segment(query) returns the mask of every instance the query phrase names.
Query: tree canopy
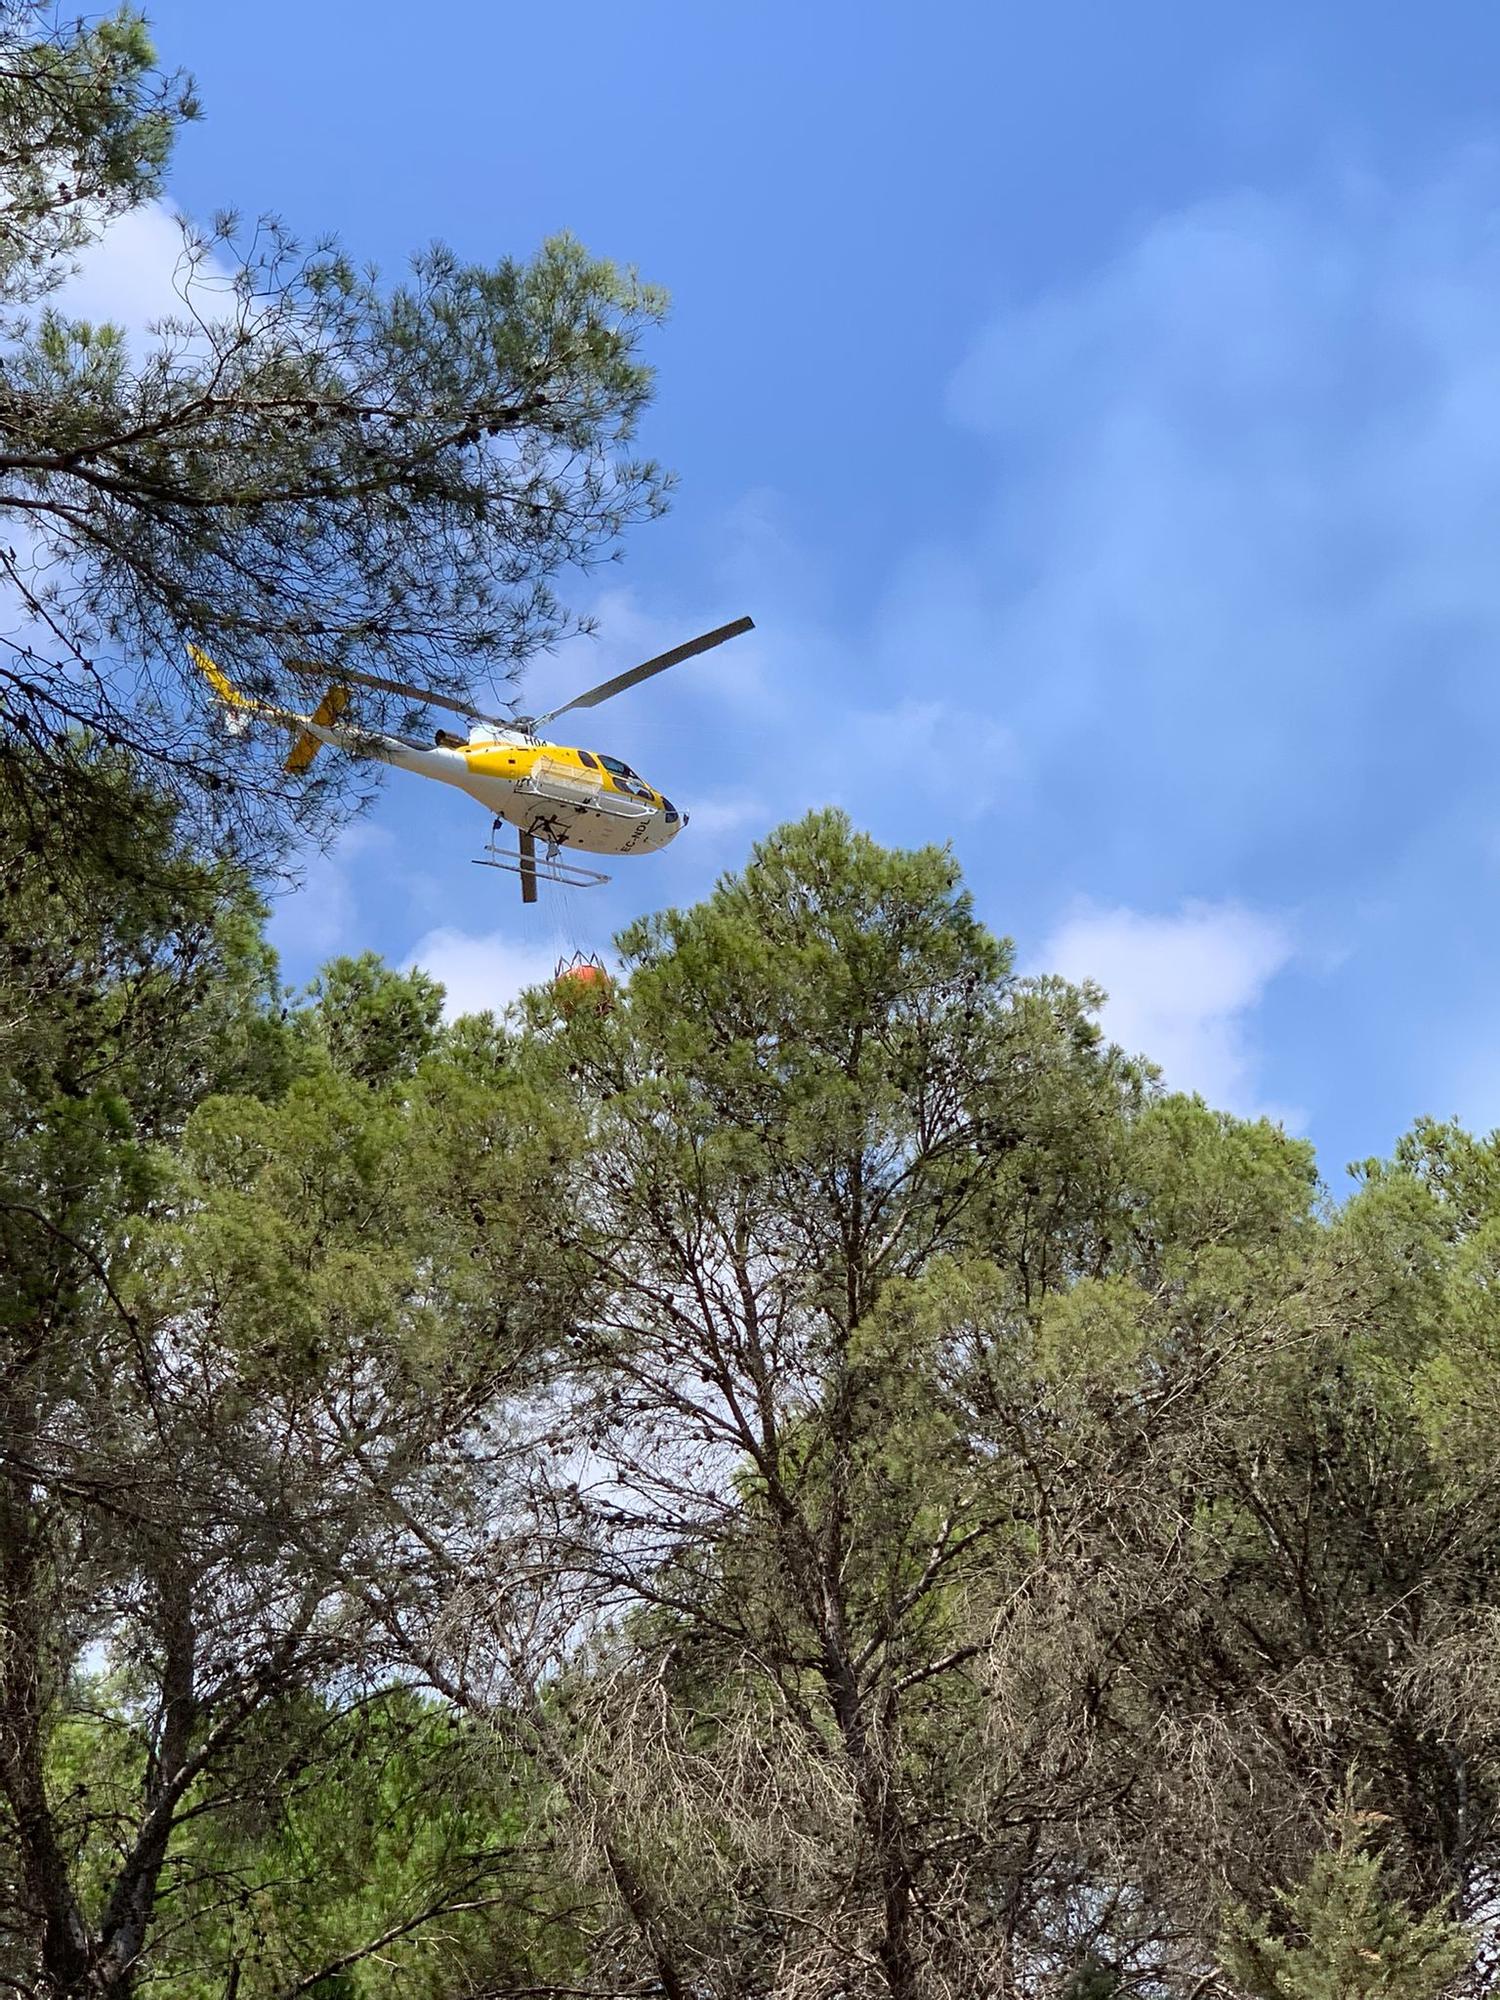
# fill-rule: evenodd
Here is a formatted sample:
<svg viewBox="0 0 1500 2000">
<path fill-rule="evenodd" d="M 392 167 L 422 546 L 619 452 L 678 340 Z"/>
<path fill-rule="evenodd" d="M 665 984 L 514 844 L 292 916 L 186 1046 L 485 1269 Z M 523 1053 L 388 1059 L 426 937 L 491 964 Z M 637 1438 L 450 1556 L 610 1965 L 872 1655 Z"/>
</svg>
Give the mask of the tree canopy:
<svg viewBox="0 0 1500 2000">
<path fill-rule="evenodd" d="M 579 622 L 556 593 L 557 576 L 607 557 L 628 525 L 660 510 L 668 483 L 656 464 L 632 456 L 631 439 L 651 388 L 640 339 L 665 309 L 661 292 L 561 236 L 530 257 L 469 264 L 439 244 L 416 255 L 407 281 L 390 286 L 325 237 L 306 243 L 275 218 L 184 226 L 174 294 L 150 335 L 76 319 L 49 301 L 81 252 L 123 214 L 158 196 L 175 133 L 198 108 L 189 82 L 160 69 L 142 17 L 127 7 L 103 21 L 62 23 L 42 0 L 0 0 L 0 500 L 0 579 L 11 602 L 0 644 L 0 772 L 77 798 L 83 773 L 59 747 L 80 730 L 125 749 L 185 806 L 236 828 L 243 843 L 316 824 L 348 768 L 287 788 L 276 741 L 227 740 L 208 689 L 194 679 L 184 646 L 203 643 L 250 690 L 298 710 L 309 706 L 309 683 L 285 668 L 289 658 L 369 671 L 453 692 L 508 673 Z"/>
<path fill-rule="evenodd" d="M 1490 1271 L 1500 1195 L 1497 1143 L 1424 1123 L 1335 1210 L 1301 1141 L 1173 1094 L 1098 1033 L 1096 991 L 1027 977 L 976 920 L 950 855 L 884 850 L 829 813 L 778 831 L 703 903 L 631 927 L 611 990 L 445 1023 L 432 982 L 365 959 L 335 961 L 305 995 L 283 994 L 244 878 L 195 858 L 179 817 L 114 759 L 91 774 L 120 797 L 115 897 L 54 890 L 20 815 L 4 819 L 0 1395 L 0 1978 L 32 1995 L 723 1995 L 1314 2000 L 1484 1990 L 1495 1891 L 1500 1745 L 1492 1582 L 1500 1557 Z"/>
</svg>

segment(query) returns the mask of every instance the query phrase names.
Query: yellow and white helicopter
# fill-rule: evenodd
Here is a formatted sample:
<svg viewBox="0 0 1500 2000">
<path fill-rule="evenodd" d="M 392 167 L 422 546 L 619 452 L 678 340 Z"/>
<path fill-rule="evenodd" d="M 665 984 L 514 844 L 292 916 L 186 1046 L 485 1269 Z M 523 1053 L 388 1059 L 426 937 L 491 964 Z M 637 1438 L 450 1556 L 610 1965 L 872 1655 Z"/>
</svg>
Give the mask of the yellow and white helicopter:
<svg viewBox="0 0 1500 2000">
<path fill-rule="evenodd" d="M 536 902 L 539 879 L 571 886 L 593 886 L 610 878 L 563 855 L 567 847 L 598 855 L 635 855 L 661 850 L 688 822 L 688 817 L 615 756 L 551 742 L 540 733 L 557 718 L 574 710 L 591 708 L 664 671 L 753 628 L 753 620 L 745 616 L 631 668 L 539 717 L 500 719 L 454 697 L 371 675 L 290 659 L 289 670 L 331 682 L 316 708 L 306 715 L 258 701 L 238 690 L 200 648 L 190 645 L 189 653 L 232 714 L 263 716 L 297 732 L 284 766 L 289 773 L 303 772 L 325 745 L 436 779 L 468 793 L 495 816 L 491 837 L 480 863 L 520 875 L 523 902 Z M 472 721 L 467 738 L 439 728 L 431 741 L 344 721 L 354 683 L 453 711 Z M 506 822 L 517 831 L 515 848 L 501 847 L 496 839 Z"/>
</svg>

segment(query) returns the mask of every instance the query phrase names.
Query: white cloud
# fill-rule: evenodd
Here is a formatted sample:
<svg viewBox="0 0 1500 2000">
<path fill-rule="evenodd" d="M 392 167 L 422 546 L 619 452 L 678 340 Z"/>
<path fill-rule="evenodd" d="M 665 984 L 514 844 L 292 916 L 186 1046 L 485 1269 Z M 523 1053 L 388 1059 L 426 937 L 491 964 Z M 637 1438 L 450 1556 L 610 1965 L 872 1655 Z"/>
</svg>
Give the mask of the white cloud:
<svg viewBox="0 0 1500 2000">
<path fill-rule="evenodd" d="M 298 870 L 299 882 L 273 899 L 269 935 L 279 954 L 300 961 L 306 956 L 320 962 L 339 952 L 353 937 L 359 912 L 353 880 L 341 857 L 331 853 L 316 853 L 307 858 Z"/>
<path fill-rule="evenodd" d="M 832 745 L 823 745 L 825 757 L 832 748 L 832 770 L 858 777 L 863 799 L 878 791 L 942 800 L 950 816 L 968 821 L 983 816 L 1003 786 L 1015 776 L 1019 760 L 1014 734 L 993 717 L 948 701 L 910 699 L 883 710 L 857 711 L 847 717 Z"/>
<path fill-rule="evenodd" d="M 311 960 L 317 964 L 340 952 L 362 950 L 360 878 L 366 862 L 375 862 L 383 876 L 387 874 L 395 840 L 387 828 L 363 820 L 344 828 L 333 851 L 313 851 L 301 857 L 295 882 L 272 899 L 269 935 L 278 952 L 297 961 Z"/>
<path fill-rule="evenodd" d="M 182 229 L 172 213 L 160 203 L 150 203 L 111 222 L 102 235 L 80 253 L 74 273 L 41 303 L 71 318 L 121 326 L 137 349 L 144 343 L 150 324 L 180 308 L 173 281 L 182 253 Z M 24 517 L 5 522 L 6 539 L 17 552 L 18 566 L 23 575 L 39 564 L 28 582 L 40 588 L 52 561 Z M 34 623 L 9 581 L 0 590 L 0 608 L 12 636 L 35 635 L 34 641 L 46 649 L 49 635 Z"/>
<path fill-rule="evenodd" d="M 1249 1115 L 1267 1112 L 1293 1124 L 1296 1120 L 1257 1101 L 1257 1057 L 1249 1021 L 1271 980 L 1291 962 L 1295 948 L 1286 926 L 1277 919 L 1230 904 L 1189 903 L 1175 916 L 1148 915 L 1128 908 L 1080 907 L 1050 935 L 1030 970 L 1054 972 L 1074 981 L 1095 980 L 1109 995 L 1100 1020 L 1109 1037 L 1130 1052 L 1143 1054 L 1159 1065 L 1170 1088 L 1200 1093 L 1213 1106 Z"/>
<path fill-rule="evenodd" d="M 959 617 L 996 682 L 997 710 L 1018 738 L 1040 802 L 1082 858 L 1127 841 L 1157 894 L 1222 881 L 1264 858 L 1290 878 L 1316 842 L 1322 879 L 1371 873 L 1402 846 L 1413 822 L 1390 803 L 1415 763 L 1485 791 L 1477 745 L 1500 725 L 1500 565 L 1500 234 L 1500 161 L 1479 152 L 1428 188 L 1393 190 L 1351 175 L 1283 200 L 1244 193 L 1165 215 L 1079 284 L 998 314 L 955 377 L 949 408 L 996 450 L 997 486 L 973 544 L 951 557 L 945 587 L 915 592 Z"/>
<path fill-rule="evenodd" d="M 476 934 L 445 926 L 429 931 L 411 951 L 405 969 L 420 968 L 439 981 L 446 991 L 445 1016 L 449 1019 L 485 1011 L 499 1013 L 527 989 L 552 979 L 558 955 L 554 947 L 507 937 L 498 932 Z"/>
<path fill-rule="evenodd" d="M 181 311 L 181 301 L 173 283 L 182 261 L 183 241 L 181 227 L 174 213 L 158 201 L 128 212 L 110 223 L 98 240 L 87 247 L 79 258 L 79 268 L 48 302 L 67 316 L 97 322 L 110 321 L 139 339 L 154 321 Z"/>
<path fill-rule="evenodd" d="M 715 839 L 739 833 L 766 821 L 766 806 L 763 800 L 741 794 L 698 799 L 691 809 L 690 818 L 692 832 L 700 837 Z"/>
</svg>

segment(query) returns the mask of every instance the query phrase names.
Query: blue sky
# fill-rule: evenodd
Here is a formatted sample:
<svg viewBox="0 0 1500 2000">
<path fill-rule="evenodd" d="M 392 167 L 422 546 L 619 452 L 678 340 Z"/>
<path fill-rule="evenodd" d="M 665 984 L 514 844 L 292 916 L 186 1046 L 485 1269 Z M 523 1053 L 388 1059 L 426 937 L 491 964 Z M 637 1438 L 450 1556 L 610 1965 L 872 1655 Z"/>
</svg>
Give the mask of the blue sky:
<svg viewBox="0 0 1500 2000">
<path fill-rule="evenodd" d="M 833 799 L 885 840 L 951 839 L 989 923 L 1015 938 L 1023 967 L 1093 975 L 1111 990 L 1110 1030 L 1228 1108 L 1269 1111 L 1314 1138 L 1329 1183 L 1424 1112 L 1500 1124 L 1500 920 L 1500 99 L 1500 16 L 1480 5 L 1193 8 L 1177 4 L 616 6 L 518 9 L 456 0 L 427 19 L 406 5 L 214 8 L 167 0 L 150 8 L 164 55 L 197 72 L 208 115 L 183 141 L 170 192 L 186 211 L 271 208 L 389 268 L 436 235 L 478 258 L 525 250 L 563 226 L 672 290 L 673 319 L 652 345 L 661 388 L 642 441 L 681 475 L 674 511 L 573 594 L 601 617 L 601 638 L 534 665 L 525 698 L 539 708 L 677 638 L 750 610 L 758 632 L 591 717 L 591 740 L 626 757 L 695 814 L 666 856 L 622 864 L 612 885 L 521 910 L 507 879 L 468 866 L 485 833 L 479 809 L 399 777 L 275 916 L 288 976 L 303 979 L 329 951 L 369 947 L 431 964 L 470 1005 L 499 998 L 642 909 L 701 895 L 767 825 Z M 142 222 L 93 278 L 126 289 L 161 246 Z"/>
</svg>

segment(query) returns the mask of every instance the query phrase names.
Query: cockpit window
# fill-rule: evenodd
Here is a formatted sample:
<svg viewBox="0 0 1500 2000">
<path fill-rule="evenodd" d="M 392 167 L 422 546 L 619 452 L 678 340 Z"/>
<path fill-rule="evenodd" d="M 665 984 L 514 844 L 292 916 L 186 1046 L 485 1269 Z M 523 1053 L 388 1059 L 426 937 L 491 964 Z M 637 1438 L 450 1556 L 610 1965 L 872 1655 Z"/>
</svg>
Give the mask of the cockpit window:
<svg viewBox="0 0 1500 2000">
<path fill-rule="evenodd" d="M 598 752 L 598 761 L 614 780 L 615 788 L 638 800 L 654 805 L 657 796 L 649 785 L 624 762 Z"/>
<path fill-rule="evenodd" d="M 599 760 L 590 752 L 580 749 L 578 753 L 580 760 L 586 768 L 599 769 Z"/>
</svg>

